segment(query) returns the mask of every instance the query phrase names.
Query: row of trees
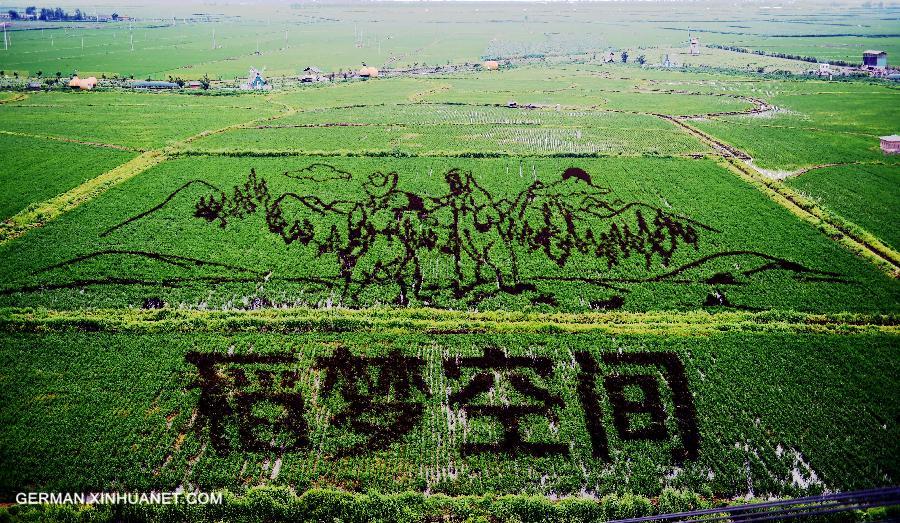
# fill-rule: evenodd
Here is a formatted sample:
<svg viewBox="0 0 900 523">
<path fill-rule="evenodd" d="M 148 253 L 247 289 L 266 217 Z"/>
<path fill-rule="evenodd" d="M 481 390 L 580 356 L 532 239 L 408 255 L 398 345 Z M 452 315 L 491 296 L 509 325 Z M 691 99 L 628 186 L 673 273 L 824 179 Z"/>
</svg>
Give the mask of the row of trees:
<svg viewBox="0 0 900 523">
<path fill-rule="evenodd" d="M 30 6 L 25 9 L 24 15 L 13 9 L 9 10 L 8 13 L 11 20 L 30 19 L 36 19 L 44 21 L 82 21 L 88 19 L 86 15 L 80 9 L 76 9 L 74 13 L 70 14 L 60 7 L 54 8 L 41 8 L 39 12 L 35 6 Z M 118 13 L 113 13 L 110 17 L 114 20 L 118 20 Z"/>
</svg>

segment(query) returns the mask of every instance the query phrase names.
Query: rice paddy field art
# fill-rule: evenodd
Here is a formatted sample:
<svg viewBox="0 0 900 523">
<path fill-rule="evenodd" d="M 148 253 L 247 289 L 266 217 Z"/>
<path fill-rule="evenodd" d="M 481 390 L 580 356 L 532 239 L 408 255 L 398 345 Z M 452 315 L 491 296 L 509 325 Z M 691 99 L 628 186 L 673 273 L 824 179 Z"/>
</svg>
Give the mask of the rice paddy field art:
<svg viewBox="0 0 900 523">
<path fill-rule="evenodd" d="M 891 150 L 899 115 L 892 57 L 899 48 L 896 5 L 617 3 L 385 3 L 381 4 L 129 5 L 68 6 L 7 15 L 0 67 L 0 515 L 5 521 L 542 521 L 726 520 L 890 521 L 898 516 L 898 354 L 897 157 Z M 99 501 L 98 492 L 177 497 L 182 502 Z M 90 90 L 68 82 L 75 76 L 97 80 Z"/>
</svg>

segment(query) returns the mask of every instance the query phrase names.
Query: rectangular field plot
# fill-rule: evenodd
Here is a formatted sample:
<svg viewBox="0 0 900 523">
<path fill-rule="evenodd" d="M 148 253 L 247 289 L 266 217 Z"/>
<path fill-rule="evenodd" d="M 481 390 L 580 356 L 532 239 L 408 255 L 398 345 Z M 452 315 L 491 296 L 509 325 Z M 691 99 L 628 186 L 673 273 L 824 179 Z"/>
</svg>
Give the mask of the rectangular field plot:
<svg viewBox="0 0 900 523">
<path fill-rule="evenodd" d="M 193 143 L 192 149 L 211 151 L 298 151 L 310 153 L 349 153 L 416 154 L 435 156 L 472 153 L 515 154 L 684 155 L 708 153 L 708 149 L 695 138 L 668 122 L 654 116 L 590 111 L 535 110 L 431 104 L 361 107 L 311 111 L 248 128 L 237 129 L 204 138 Z"/>
<path fill-rule="evenodd" d="M 435 102 L 398 104 L 381 104 L 309 110 L 272 122 L 277 126 L 300 125 L 331 125 L 342 124 L 373 125 L 496 125 L 564 127 L 595 127 L 626 130 L 641 128 L 649 130 L 668 130 L 673 128 L 671 124 L 659 118 L 649 116 L 580 109 L 559 109 L 551 108 L 533 109 L 471 104 L 446 104 Z"/>
<path fill-rule="evenodd" d="M 50 93 L 31 93 L 24 100 L 0 105 L 0 130 L 10 131 L 143 149 L 156 148 L 201 132 L 274 114 L 284 108 L 268 103 L 264 97 L 257 95 L 226 96 L 178 95 L 172 93 L 86 92 L 54 92 Z"/>
<path fill-rule="evenodd" d="M 188 156 L 159 165 L 39 229 L 0 247 L 1 305 L 57 308 L 170 306 L 194 308 L 255 308 L 271 306 L 428 306 L 453 309 L 567 311 L 598 309 L 651 310 L 717 308 L 897 312 L 900 285 L 710 160 L 634 158 L 457 159 L 447 158 L 243 158 Z"/>
<path fill-rule="evenodd" d="M 112 149 L 87 146 L 50 140 L 0 134 L 0 162 L 3 166 L 0 178 L 0 219 L 6 219 L 24 209 L 30 204 L 40 202 L 64 192 L 131 159 L 134 153 Z"/>
<path fill-rule="evenodd" d="M 0 334 L 0 495 L 30 489 L 84 492 L 115 486 L 128 491 L 231 488 L 260 484 L 288 484 L 300 491 L 312 486 L 388 492 L 408 489 L 436 493 L 524 493 L 601 495 L 622 490 L 655 497 L 666 486 L 691 489 L 707 496 L 785 495 L 890 485 L 898 480 L 898 403 L 889 399 L 900 383 L 893 335 L 833 336 L 734 332 L 702 337 L 488 334 L 208 334 L 62 333 Z"/>
<path fill-rule="evenodd" d="M 900 165 L 844 165 L 813 170 L 787 180 L 787 184 L 803 192 L 822 204 L 826 208 L 861 226 L 895 249 L 900 248 L 900 215 L 897 211 L 897 203 L 900 199 Z"/>
<path fill-rule="evenodd" d="M 744 151 L 754 159 L 754 164 L 765 169 L 791 171 L 801 168 L 832 163 L 887 161 L 896 165 L 898 161 L 890 158 L 886 160 L 879 147 L 879 140 L 877 136 L 819 128 L 801 118 L 788 115 L 767 118 L 761 117 L 736 116 L 691 122 L 691 124 L 719 139 Z"/>
<path fill-rule="evenodd" d="M 556 106 L 615 110 L 674 115 L 690 115 L 745 110 L 751 108 L 752 104 L 742 99 L 714 94 L 667 92 L 663 89 L 650 90 L 639 87 L 640 78 L 629 78 L 618 81 L 601 77 L 575 76 L 565 79 L 554 79 L 542 81 L 526 80 L 518 82 L 509 82 L 505 75 L 492 83 L 490 77 L 480 80 L 446 80 L 447 87 L 434 89 L 421 97 L 421 101 L 438 103 L 487 104 L 506 105 L 510 100 L 522 105 Z M 629 71 L 622 74 L 634 74 Z"/>
</svg>

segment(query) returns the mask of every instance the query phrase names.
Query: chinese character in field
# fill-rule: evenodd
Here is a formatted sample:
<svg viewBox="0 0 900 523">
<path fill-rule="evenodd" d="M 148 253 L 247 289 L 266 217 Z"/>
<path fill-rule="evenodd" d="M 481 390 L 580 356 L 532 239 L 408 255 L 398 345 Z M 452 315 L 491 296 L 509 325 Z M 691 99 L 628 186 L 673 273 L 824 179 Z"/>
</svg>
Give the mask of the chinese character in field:
<svg viewBox="0 0 900 523">
<path fill-rule="evenodd" d="M 325 376 L 321 391 L 323 399 L 339 396 L 344 405 L 330 418 L 332 426 L 344 429 L 364 438 L 365 442 L 348 449 L 342 449 L 339 454 L 349 455 L 384 449 L 410 432 L 419 422 L 423 416 L 424 406 L 422 399 L 431 395 L 421 373 L 424 362 L 421 358 L 403 355 L 395 350 L 384 356 L 357 356 L 341 346 L 330 356 L 316 358 L 316 368 L 324 370 Z"/>
<path fill-rule="evenodd" d="M 198 432 L 207 427 L 212 446 L 220 456 L 235 450 L 227 429 L 233 422 L 239 441 L 239 450 L 253 452 L 279 451 L 284 452 L 296 451 L 308 445 L 308 427 L 304 413 L 304 400 L 297 386 L 298 372 L 285 367 L 297 362 L 293 354 L 226 355 L 213 353 L 189 352 L 185 360 L 198 368 L 198 378 L 191 387 L 200 389 L 198 408 Z"/>
<path fill-rule="evenodd" d="M 700 438 L 696 418 L 696 412 L 682 363 L 676 354 L 667 352 L 628 352 L 602 354 L 602 362 L 613 371 L 604 376 L 596 359 L 587 352 L 581 351 L 574 354 L 579 368 L 577 391 L 584 410 L 586 426 L 591 440 L 593 457 L 610 461 L 609 445 L 605 427 L 598 384 L 598 379 L 602 378 L 603 388 L 609 401 L 613 425 L 620 439 L 624 441 L 640 440 L 655 441 L 666 441 L 671 439 L 660 386 L 660 373 L 668 387 L 674 409 L 673 416 L 676 429 L 682 445 L 672 449 L 672 456 L 676 463 L 697 459 L 699 452 Z M 629 397 L 628 389 L 636 393 Z"/>
<path fill-rule="evenodd" d="M 491 443 L 464 443 L 461 450 L 463 455 L 485 452 L 523 453 L 535 456 L 568 453 L 568 446 L 560 443 L 526 441 L 523 435 L 523 421 L 531 417 L 545 417 L 552 426 L 558 423 L 558 410 L 564 407 L 561 397 L 552 393 L 545 387 L 535 382 L 531 375 L 536 375 L 543 383 L 550 378 L 553 370 L 551 359 L 543 357 L 509 356 L 499 349 L 491 347 L 484 349 L 483 356 L 448 359 L 444 361 L 445 376 L 456 380 L 463 379 L 463 368 L 477 369 L 467 384 L 449 396 L 450 406 L 458 406 L 468 417 L 493 419 L 501 425 L 504 432 L 499 442 Z M 514 391 L 525 400 L 519 402 L 503 402 L 487 403 L 482 395 L 498 393 L 500 380 L 506 380 Z"/>
</svg>

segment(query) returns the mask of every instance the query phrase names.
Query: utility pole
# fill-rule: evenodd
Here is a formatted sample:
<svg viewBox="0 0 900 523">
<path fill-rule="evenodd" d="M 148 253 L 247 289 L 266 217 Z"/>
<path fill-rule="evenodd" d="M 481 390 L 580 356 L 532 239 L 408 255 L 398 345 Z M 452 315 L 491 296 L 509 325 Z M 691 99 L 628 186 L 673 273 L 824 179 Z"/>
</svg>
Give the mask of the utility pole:
<svg viewBox="0 0 900 523">
<path fill-rule="evenodd" d="M 130 39 L 131 51 L 134 51 L 133 38 L 133 32 L 130 36 Z"/>
<path fill-rule="evenodd" d="M 8 44 L 8 40 L 6 27 L 6 23 L 3 23 L 4 35 L 4 50 L 8 50 L 9 45 Z"/>
<path fill-rule="evenodd" d="M 213 50 L 216 49 L 215 30 L 216 29 L 213 29 L 212 42 L 212 48 Z"/>
</svg>

